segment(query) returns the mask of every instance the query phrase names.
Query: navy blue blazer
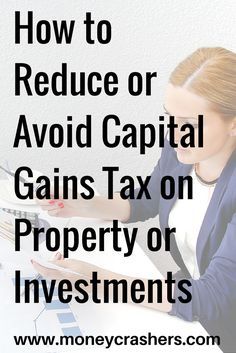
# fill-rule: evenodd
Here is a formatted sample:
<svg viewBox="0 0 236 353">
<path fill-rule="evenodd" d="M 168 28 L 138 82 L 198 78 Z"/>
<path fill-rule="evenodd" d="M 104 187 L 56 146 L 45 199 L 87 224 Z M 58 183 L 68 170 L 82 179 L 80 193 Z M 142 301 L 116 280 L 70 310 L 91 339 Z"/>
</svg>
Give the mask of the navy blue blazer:
<svg viewBox="0 0 236 353">
<path fill-rule="evenodd" d="M 176 277 L 183 278 L 189 278 L 192 286 L 188 288 L 192 295 L 192 300 L 185 305 L 176 299 L 181 295 L 175 285 L 175 295 L 176 301 L 170 313 L 188 321 L 199 320 L 210 334 L 218 334 L 221 338 L 221 347 L 227 352 L 236 352 L 236 237 L 236 151 L 234 151 L 217 182 L 214 192 L 204 218 L 198 237 L 196 251 L 200 275 L 198 280 L 192 279 L 184 263 L 176 243 L 174 235 L 171 240 L 171 253 L 175 261 L 181 270 Z M 187 176 L 193 167 L 192 165 L 183 164 L 178 161 L 175 150 L 167 142 L 162 152 L 161 157 L 152 174 L 148 189 L 151 195 L 151 201 L 144 198 L 140 200 L 129 200 L 131 208 L 131 215 L 128 222 L 144 221 L 159 214 L 161 231 L 168 227 L 168 220 L 170 212 L 176 200 L 177 196 L 170 200 L 163 199 L 160 195 L 160 181 L 163 176 L 170 175 L 174 177 L 177 186 L 179 176 Z M 137 189 L 134 194 L 139 194 Z"/>
</svg>

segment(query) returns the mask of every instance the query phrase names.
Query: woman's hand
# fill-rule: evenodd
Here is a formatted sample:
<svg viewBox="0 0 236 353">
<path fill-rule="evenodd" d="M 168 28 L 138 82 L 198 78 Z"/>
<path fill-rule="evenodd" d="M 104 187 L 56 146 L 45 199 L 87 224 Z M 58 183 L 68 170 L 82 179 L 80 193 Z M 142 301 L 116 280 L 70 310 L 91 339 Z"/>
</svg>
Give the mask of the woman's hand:
<svg viewBox="0 0 236 353">
<path fill-rule="evenodd" d="M 44 210 L 47 211 L 50 216 L 68 218 L 74 217 L 78 217 L 81 206 L 81 202 L 79 199 L 73 200 L 74 199 L 64 200 L 61 198 L 57 200 L 53 199 L 41 199 L 43 200 L 36 199 L 37 204 Z"/>
<path fill-rule="evenodd" d="M 71 195 L 71 190 L 69 191 L 70 198 L 65 200 L 62 196 L 58 199 L 53 199 L 53 194 L 51 199 L 41 199 L 43 200 L 36 199 L 36 202 L 40 205 L 43 210 L 47 211 L 50 216 L 70 218 L 73 217 L 100 218 L 99 219 L 111 220 L 116 219 L 122 221 L 127 221 L 130 216 L 130 204 L 128 200 L 124 200 L 121 198 L 119 193 L 115 193 L 113 199 L 108 199 L 102 196 L 95 196 L 91 199 L 87 200 L 82 198 L 80 194 L 78 194 L 77 198 L 73 199 Z M 63 192 L 60 194 L 63 195 Z"/>
<path fill-rule="evenodd" d="M 74 282 L 82 277 L 86 279 L 91 279 L 93 271 L 99 272 L 98 273 L 102 271 L 102 269 L 94 265 L 79 260 L 71 259 L 64 259 L 62 255 L 58 252 L 54 257 L 51 263 L 61 267 L 61 270 L 52 269 L 42 266 L 35 261 L 31 260 L 32 264 L 37 272 L 43 276 L 44 278 L 60 280 L 63 279 L 68 279 L 72 282 Z M 78 275 L 67 272 L 66 269 L 68 269 L 74 272 L 78 272 Z"/>
<path fill-rule="evenodd" d="M 77 280 L 83 278 L 89 282 L 92 277 L 92 272 L 97 272 L 99 279 L 112 279 L 121 280 L 126 279 L 130 288 L 132 282 L 136 279 L 128 276 L 124 276 L 98 267 L 89 263 L 73 259 L 63 259 L 63 256 L 59 253 L 57 253 L 52 262 L 53 263 L 61 267 L 61 270 L 50 269 L 40 265 L 36 262 L 32 260 L 32 263 L 37 272 L 45 278 L 57 280 L 68 279 L 73 283 Z M 162 280 L 163 284 L 163 300 L 160 304 L 154 294 L 154 299 L 152 303 L 150 303 L 146 300 L 142 303 L 142 307 L 143 306 L 164 312 L 169 312 L 173 305 L 169 303 L 167 299 L 167 288 L 164 280 Z M 78 272 L 78 275 L 67 272 L 65 269 L 69 269 L 73 271 Z M 148 286 L 147 279 L 143 279 L 146 289 Z M 91 292 L 91 284 L 89 284 L 87 288 L 88 292 Z M 132 303 L 132 300 L 128 296 L 128 302 Z M 102 288 L 100 288 L 101 292 L 101 296 L 103 293 Z M 111 297 L 113 295 L 111 292 Z"/>
</svg>

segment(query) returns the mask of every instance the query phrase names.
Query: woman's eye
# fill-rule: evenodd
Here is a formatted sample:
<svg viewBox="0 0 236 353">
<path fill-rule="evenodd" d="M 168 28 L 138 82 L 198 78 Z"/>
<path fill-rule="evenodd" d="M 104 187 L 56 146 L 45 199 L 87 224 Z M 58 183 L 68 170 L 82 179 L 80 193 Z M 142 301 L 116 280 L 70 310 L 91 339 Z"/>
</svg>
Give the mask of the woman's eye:
<svg viewBox="0 0 236 353">
<path fill-rule="evenodd" d="M 195 129 L 199 128 L 198 127 L 198 124 L 196 123 L 189 123 L 191 122 L 187 123 L 190 125 Z"/>
<path fill-rule="evenodd" d="M 181 120 L 183 119 L 177 118 L 175 116 L 175 121 L 179 126 L 180 128 L 182 125 L 186 125 L 186 124 L 190 125 L 195 129 L 199 128 L 198 127 L 198 123 L 191 121 L 185 120 L 187 119 Z M 164 111 L 164 116 L 169 119 L 171 115 L 168 112 Z"/>
</svg>

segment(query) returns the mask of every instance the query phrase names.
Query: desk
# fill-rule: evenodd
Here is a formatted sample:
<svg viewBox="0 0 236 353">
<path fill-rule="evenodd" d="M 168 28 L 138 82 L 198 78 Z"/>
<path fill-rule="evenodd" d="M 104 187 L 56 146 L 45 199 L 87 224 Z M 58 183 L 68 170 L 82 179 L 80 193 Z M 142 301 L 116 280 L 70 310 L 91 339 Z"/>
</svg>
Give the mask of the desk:
<svg viewBox="0 0 236 353">
<path fill-rule="evenodd" d="M 178 335 L 184 338 L 189 335 L 196 336 L 198 335 L 207 336 L 207 333 L 198 322 L 190 323 L 157 311 L 148 309 L 137 305 L 117 304 L 95 304 L 91 302 L 84 304 L 79 304 L 74 302 L 70 306 L 79 319 L 85 335 L 145 335 L 149 332 L 157 336 L 164 335 Z M 133 276 L 151 278 L 159 278 L 161 275 L 139 246 L 136 243 L 133 255 L 124 259 L 119 253 L 112 252 L 110 246 L 103 254 L 97 251 L 90 253 L 79 251 L 74 257 L 120 273 Z M 204 352 L 203 347 L 199 346 L 173 346 L 142 347 L 133 347 L 137 351 L 150 352 L 154 351 L 169 352 Z M 10 261 L 11 259 L 17 263 L 17 255 L 13 249 L 11 254 L 6 242 L 2 240 L 0 246 L 0 262 Z M 14 327 L 20 326 L 20 322 L 15 320 L 14 325 L 5 325 L 5 318 L 0 314 L 0 322 L 1 334 L 8 338 L 8 343 L 14 334 Z M 75 226 L 79 229 L 87 224 L 88 226 L 92 224 L 94 228 L 103 226 L 104 222 L 97 220 L 74 218 L 70 220 L 70 226 Z M 60 219 L 47 216 L 45 212 L 41 212 L 41 217 L 47 217 L 52 226 L 62 226 L 69 223 L 67 219 Z M 9 344 L 5 349 L 3 353 L 17 353 L 22 351 Z M 207 346 L 207 352 L 220 352 L 219 347 Z M 12 207 L 10 203 L 0 201 L 0 207 Z M 42 243 L 41 248 L 41 252 L 46 254 L 47 252 Z M 25 210 L 32 211 L 32 207 L 38 210 L 36 206 L 31 206 Z M 4 300 L 3 290 L 0 299 Z M 116 350 L 110 348 L 110 351 L 118 351 L 116 346 Z M 130 346 L 128 351 L 133 351 Z M 124 346 L 123 351 L 128 350 Z"/>
</svg>

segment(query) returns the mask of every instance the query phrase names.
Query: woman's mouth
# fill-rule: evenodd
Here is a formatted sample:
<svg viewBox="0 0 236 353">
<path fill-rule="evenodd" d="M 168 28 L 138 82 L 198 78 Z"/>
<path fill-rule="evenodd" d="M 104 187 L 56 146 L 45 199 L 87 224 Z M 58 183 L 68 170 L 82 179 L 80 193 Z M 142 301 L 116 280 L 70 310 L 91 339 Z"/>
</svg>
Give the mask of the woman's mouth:
<svg viewBox="0 0 236 353">
<path fill-rule="evenodd" d="M 179 147 L 174 149 L 178 152 L 184 153 L 185 152 L 189 152 L 190 151 L 189 148 L 183 148 Z"/>
</svg>

